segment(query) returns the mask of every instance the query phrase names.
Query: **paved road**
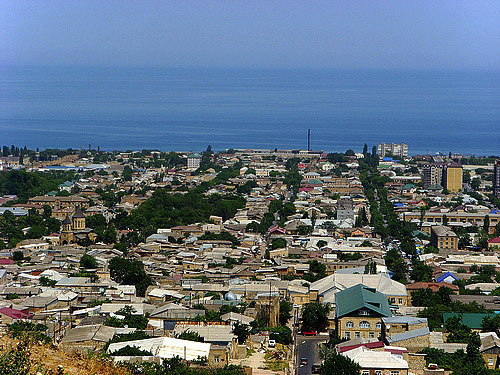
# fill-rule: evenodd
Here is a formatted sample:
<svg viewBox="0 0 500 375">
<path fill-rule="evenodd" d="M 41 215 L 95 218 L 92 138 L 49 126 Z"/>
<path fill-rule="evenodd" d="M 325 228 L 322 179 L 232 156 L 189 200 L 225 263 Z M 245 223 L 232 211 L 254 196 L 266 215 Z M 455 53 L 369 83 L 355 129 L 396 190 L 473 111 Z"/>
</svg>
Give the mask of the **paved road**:
<svg viewBox="0 0 500 375">
<path fill-rule="evenodd" d="M 307 358 L 309 363 L 305 366 L 298 368 L 298 375 L 311 375 L 311 368 L 314 363 L 320 362 L 318 351 L 318 343 L 326 341 L 329 337 L 313 336 L 307 336 L 297 335 L 297 343 L 298 349 L 297 354 L 298 358 L 296 363 L 299 364 L 301 358 Z"/>
</svg>

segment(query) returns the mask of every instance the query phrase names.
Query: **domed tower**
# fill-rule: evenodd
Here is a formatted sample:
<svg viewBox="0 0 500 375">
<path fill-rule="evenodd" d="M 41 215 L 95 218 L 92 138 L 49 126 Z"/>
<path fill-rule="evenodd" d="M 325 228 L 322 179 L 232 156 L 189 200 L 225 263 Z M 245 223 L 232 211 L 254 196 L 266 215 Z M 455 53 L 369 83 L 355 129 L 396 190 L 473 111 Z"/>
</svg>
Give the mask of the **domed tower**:
<svg viewBox="0 0 500 375">
<path fill-rule="evenodd" d="M 66 244 L 72 243 L 74 238 L 73 233 L 72 222 L 68 215 L 62 222 L 62 229 L 60 239 L 61 244 L 65 245 Z"/>
<path fill-rule="evenodd" d="M 86 224 L 85 221 L 85 216 L 78 205 L 77 205 L 74 213 L 72 217 L 72 221 L 73 229 L 77 231 L 85 229 Z"/>
</svg>

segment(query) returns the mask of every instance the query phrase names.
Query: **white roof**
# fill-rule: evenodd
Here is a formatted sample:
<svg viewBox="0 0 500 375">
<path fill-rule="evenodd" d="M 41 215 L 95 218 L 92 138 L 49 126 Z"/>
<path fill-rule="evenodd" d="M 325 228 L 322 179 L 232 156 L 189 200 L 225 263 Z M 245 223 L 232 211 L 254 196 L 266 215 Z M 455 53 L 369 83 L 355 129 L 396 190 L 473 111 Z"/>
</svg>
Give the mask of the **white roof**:
<svg viewBox="0 0 500 375">
<path fill-rule="evenodd" d="M 389 296 L 407 296 L 406 286 L 403 284 L 393 280 L 386 274 L 382 273 L 376 274 L 342 274 L 336 273 L 326 277 L 315 282 L 310 285 L 310 290 L 317 290 L 319 294 L 324 296 L 324 302 L 334 303 L 334 293 L 351 287 L 356 285 L 361 284 L 371 288 L 375 288 L 377 291 Z"/>
<path fill-rule="evenodd" d="M 341 353 L 348 357 L 360 365 L 361 369 L 408 369 L 408 362 L 398 356 L 393 354 L 390 352 L 375 351 L 366 349 L 363 345 L 354 349 Z"/>
<path fill-rule="evenodd" d="M 156 338 L 130 341 L 109 344 L 108 353 L 111 353 L 120 349 L 128 345 L 133 347 L 134 346 L 140 349 L 150 351 L 153 355 L 164 359 L 176 357 L 179 357 L 188 361 L 197 359 L 200 357 L 209 357 L 211 343 L 203 343 L 167 337 Z"/>
<path fill-rule="evenodd" d="M 43 276 L 47 277 L 52 280 L 58 281 L 65 277 L 58 272 L 54 270 L 49 269 L 44 271 L 38 276 Z"/>
<path fill-rule="evenodd" d="M 156 288 L 151 290 L 148 294 L 148 296 L 156 297 L 161 298 L 168 296 L 180 299 L 185 297 L 184 296 L 184 295 L 175 291 L 166 290 L 164 289 Z"/>
</svg>

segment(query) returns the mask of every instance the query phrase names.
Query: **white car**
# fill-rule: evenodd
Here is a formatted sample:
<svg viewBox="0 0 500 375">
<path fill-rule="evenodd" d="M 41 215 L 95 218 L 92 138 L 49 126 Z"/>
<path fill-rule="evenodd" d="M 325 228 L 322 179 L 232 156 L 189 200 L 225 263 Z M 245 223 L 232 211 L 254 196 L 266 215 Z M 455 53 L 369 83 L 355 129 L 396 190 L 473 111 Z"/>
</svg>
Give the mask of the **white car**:
<svg viewBox="0 0 500 375">
<path fill-rule="evenodd" d="M 274 348 L 276 345 L 276 341 L 271 339 L 270 339 L 268 343 L 268 346 L 272 348 Z"/>
</svg>

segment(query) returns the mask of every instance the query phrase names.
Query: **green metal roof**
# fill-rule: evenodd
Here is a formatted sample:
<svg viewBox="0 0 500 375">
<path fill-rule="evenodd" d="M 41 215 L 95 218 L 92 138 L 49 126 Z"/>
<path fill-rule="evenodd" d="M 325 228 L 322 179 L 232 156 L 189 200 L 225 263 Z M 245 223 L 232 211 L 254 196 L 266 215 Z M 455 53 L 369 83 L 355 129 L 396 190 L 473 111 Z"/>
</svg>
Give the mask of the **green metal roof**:
<svg viewBox="0 0 500 375">
<path fill-rule="evenodd" d="M 413 184 L 409 183 L 405 185 L 402 188 L 402 190 L 408 190 L 416 188 L 417 187 Z"/>
<path fill-rule="evenodd" d="M 449 318 L 457 316 L 462 315 L 462 323 L 472 329 L 481 329 L 482 321 L 484 317 L 489 316 L 495 316 L 496 314 L 474 313 L 465 313 L 461 314 L 457 313 L 443 313 L 443 320 L 445 324 L 446 322 Z"/>
<path fill-rule="evenodd" d="M 349 314 L 363 308 L 368 309 L 378 315 L 388 317 L 392 316 L 386 296 L 372 288 L 370 288 L 362 284 L 358 284 L 354 286 L 339 292 L 335 293 L 336 315 L 338 318 Z"/>
</svg>

